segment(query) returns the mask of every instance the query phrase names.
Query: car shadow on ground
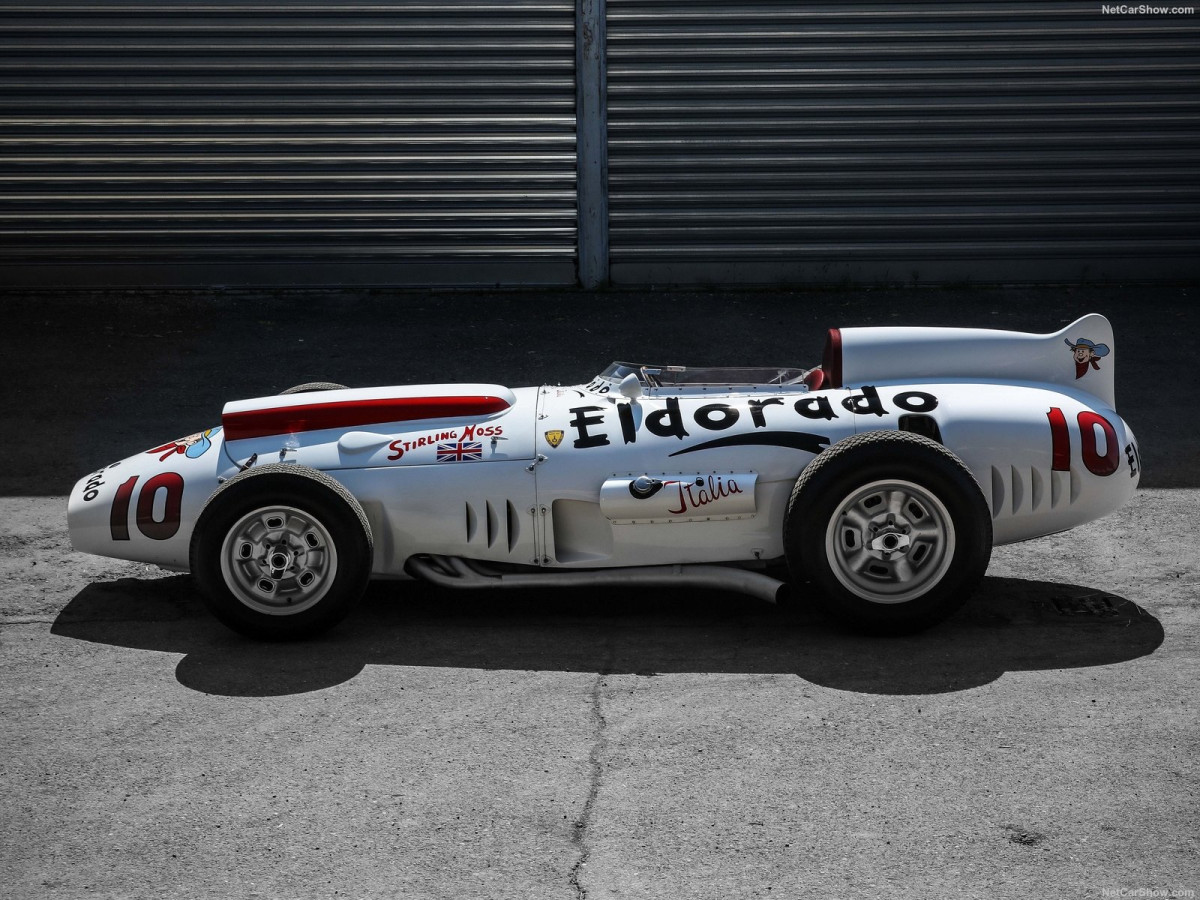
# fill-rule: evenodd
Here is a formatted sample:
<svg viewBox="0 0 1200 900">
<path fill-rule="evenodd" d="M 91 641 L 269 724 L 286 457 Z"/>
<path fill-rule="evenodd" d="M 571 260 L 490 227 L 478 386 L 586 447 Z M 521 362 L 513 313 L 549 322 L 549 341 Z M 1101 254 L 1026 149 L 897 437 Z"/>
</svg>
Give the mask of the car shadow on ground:
<svg viewBox="0 0 1200 900">
<path fill-rule="evenodd" d="M 1133 602 L 1093 587 L 1009 578 L 987 578 L 971 602 L 953 618 L 924 633 L 900 637 L 872 637 L 842 631 L 799 599 L 779 607 L 721 592 L 631 591 L 617 598 L 604 591 L 454 592 L 416 583 L 375 583 L 349 619 L 320 639 L 281 644 L 250 641 L 226 629 L 207 614 L 189 575 L 127 580 L 91 584 L 74 597 L 55 620 L 53 634 L 101 644 L 182 654 L 175 673 L 180 684 L 201 692 L 229 696 L 282 696 L 327 688 L 354 678 L 366 665 L 427 666 L 497 670 L 587 672 L 649 676 L 682 673 L 792 674 L 810 683 L 853 692 L 902 695 L 945 693 L 986 685 L 1008 672 L 1112 665 L 1152 654 L 1165 638 L 1161 622 Z"/>
</svg>

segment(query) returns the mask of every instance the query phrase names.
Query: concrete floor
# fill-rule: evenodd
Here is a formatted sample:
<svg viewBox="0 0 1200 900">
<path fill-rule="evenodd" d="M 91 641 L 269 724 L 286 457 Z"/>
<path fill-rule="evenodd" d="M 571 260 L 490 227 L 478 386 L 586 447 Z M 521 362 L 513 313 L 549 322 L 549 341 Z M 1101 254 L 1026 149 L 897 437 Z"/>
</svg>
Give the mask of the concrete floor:
<svg viewBox="0 0 1200 900">
<path fill-rule="evenodd" d="M 1185 338 L 1200 326 L 1187 288 L 639 295 L 635 294 L 154 294 L 8 296 L 0 351 L 6 398 L 0 417 L 0 893 L 16 898 L 132 897 L 693 898 L 792 897 L 1101 897 L 1118 890 L 1200 891 L 1198 600 L 1200 596 L 1200 438 L 1187 423 L 1200 381 Z M 694 363 L 812 362 L 828 325 L 941 323 L 1050 331 L 1093 309 L 1111 317 L 1122 352 L 1117 401 L 1144 448 L 1143 490 L 1119 513 L 1069 533 L 997 550 L 981 591 L 959 615 L 926 634 L 878 640 L 839 632 L 800 601 L 783 609 L 724 594 L 558 592 L 464 596 L 417 585 L 374 584 L 357 613 L 323 640 L 280 646 L 247 642 L 210 620 L 186 575 L 72 553 L 65 535 L 63 494 L 80 473 L 156 441 L 213 423 L 223 401 L 317 379 L 357 384 L 476 379 L 507 383 L 578 382 L 616 356 Z"/>
</svg>

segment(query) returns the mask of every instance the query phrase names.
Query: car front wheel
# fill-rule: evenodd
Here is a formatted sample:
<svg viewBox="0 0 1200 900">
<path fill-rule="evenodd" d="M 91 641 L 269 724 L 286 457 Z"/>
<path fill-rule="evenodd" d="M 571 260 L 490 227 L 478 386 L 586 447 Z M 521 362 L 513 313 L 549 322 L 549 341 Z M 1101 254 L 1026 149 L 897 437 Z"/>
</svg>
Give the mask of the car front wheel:
<svg viewBox="0 0 1200 900">
<path fill-rule="evenodd" d="M 332 627 L 348 613 L 363 592 L 370 574 L 372 551 L 370 529 L 360 504 L 337 481 L 318 471 L 288 464 L 276 464 L 248 470 L 227 482 L 212 496 L 198 519 L 191 547 L 191 565 L 208 607 L 222 623 L 248 636 L 272 640 L 306 638 Z"/>
</svg>

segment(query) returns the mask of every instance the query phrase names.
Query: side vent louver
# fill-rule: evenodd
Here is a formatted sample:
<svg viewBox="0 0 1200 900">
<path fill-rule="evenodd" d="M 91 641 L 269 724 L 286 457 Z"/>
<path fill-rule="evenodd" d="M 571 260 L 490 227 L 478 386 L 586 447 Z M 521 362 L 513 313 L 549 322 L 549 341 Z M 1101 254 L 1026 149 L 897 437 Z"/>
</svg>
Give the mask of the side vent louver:
<svg viewBox="0 0 1200 900">
<path fill-rule="evenodd" d="M 507 513 L 508 550 L 511 552 L 516 548 L 519 536 L 520 528 L 520 517 L 515 507 L 511 501 L 506 501 Z"/>
<path fill-rule="evenodd" d="M 473 507 L 468 501 L 466 504 L 466 538 L 468 543 L 474 539 L 478 529 L 478 519 Z"/>
<path fill-rule="evenodd" d="M 486 505 L 486 521 L 487 543 L 488 548 L 493 547 L 498 536 L 499 525 L 499 521 L 497 513 L 491 502 L 487 500 Z"/>
<path fill-rule="evenodd" d="M 1042 472 L 1035 467 L 1031 469 L 1031 490 L 1033 511 L 1040 511 L 1045 499 L 1045 482 Z"/>
<path fill-rule="evenodd" d="M 471 544 L 478 539 L 485 542 L 487 548 L 491 549 L 498 546 L 512 552 L 516 550 L 521 533 L 520 516 L 516 506 L 509 500 L 504 501 L 503 507 L 485 499 L 482 514 L 469 501 L 465 505 L 465 521 L 466 543 Z"/>
<path fill-rule="evenodd" d="M 993 518 L 1042 512 L 1047 508 L 1056 510 L 1064 503 L 1072 503 L 1077 499 L 1080 488 L 1080 478 L 1076 471 L 1041 470 L 1035 467 L 993 466 L 991 470 L 991 502 Z"/>
<path fill-rule="evenodd" d="M 994 466 L 991 469 L 991 499 L 992 515 L 993 519 L 999 518 L 1005 511 L 1005 504 L 1007 492 L 1005 482 L 1001 470 Z"/>
<path fill-rule="evenodd" d="M 1026 490 L 1025 481 L 1019 469 L 1015 466 L 1011 466 L 1011 494 L 1012 498 L 1011 511 L 1013 515 L 1019 514 L 1025 499 Z"/>
</svg>

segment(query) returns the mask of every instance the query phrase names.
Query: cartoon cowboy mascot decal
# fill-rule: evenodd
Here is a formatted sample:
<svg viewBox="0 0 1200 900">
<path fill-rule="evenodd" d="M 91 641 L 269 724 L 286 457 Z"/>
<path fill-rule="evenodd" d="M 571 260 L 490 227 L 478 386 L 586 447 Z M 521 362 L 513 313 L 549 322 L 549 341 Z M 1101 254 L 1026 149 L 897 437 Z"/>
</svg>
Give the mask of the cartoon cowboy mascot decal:
<svg viewBox="0 0 1200 900">
<path fill-rule="evenodd" d="M 195 459 L 204 454 L 212 445 L 210 437 L 221 428 L 217 427 L 193 434 L 145 452 L 148 454 L 161 453 L 160 461 L 164 461 L 169 457 L 176 454 L 183 454 L 189 459 Z"/>
<path fill-rule="evenodd" d="M 1110 348 L 1104 343 L 1097 344 L 1087 338 L 1082 338 L 1073 344 L 1068 338 L 1063 340 L 1073 352 L 1076 370 L 1076 379 L 1082 378 L 1087 373 L 1089 365 L 1094 369 L 1099 370 L 1099 360 L 1109 354 Z"/>
</svg>

